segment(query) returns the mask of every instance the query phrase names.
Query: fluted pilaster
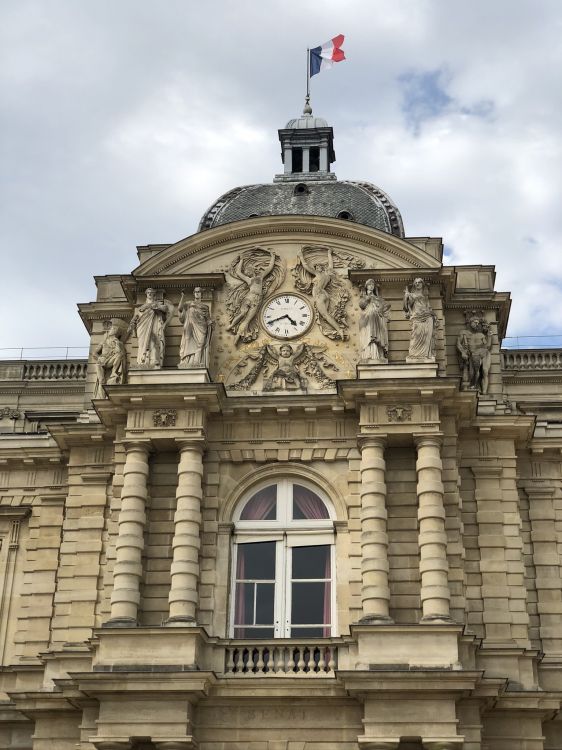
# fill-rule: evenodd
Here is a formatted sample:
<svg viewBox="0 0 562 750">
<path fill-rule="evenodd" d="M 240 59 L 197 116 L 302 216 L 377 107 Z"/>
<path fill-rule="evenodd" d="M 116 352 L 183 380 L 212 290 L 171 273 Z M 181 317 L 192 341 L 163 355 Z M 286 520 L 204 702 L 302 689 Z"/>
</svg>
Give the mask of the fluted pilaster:
<svg viewBox="0 0 562 750">
<path fill-rule="evenodd" d="M 448 580 L 447 544 L 445 528 L 445 512 L 443 500 L 442 465 L 440 453 L 441 439 L 440 435 L 415 435 L 414 439 L 417 450 L 417 458 L 416 462 L 419 534 L 422 616 L 422 621 L 450 620 L 450 613 L 449 609 L 450 595 Z"/>
<path fill-rule="evenodd" d="M 391 622 L 389 615 L 389 606 L 390 594 L 388 578 L 389 571 L 385 471 L 386 467 L 384 458 L 385 440 L 382 436 L 360 438 L 361 460 L 361 543 L 362 598 L 363 616 L 360 622 Z"/>
<path fill-rule="evenodd" d="M 202 459 L 203 445 L 193 441 L 180 442 L 180 456 L 178 470 L 177 500 L 174 522 L 173 557 L 171 568 L 171 585 L 169 597 L 169 614 L 168 625 L 194 623 L 197 605 L 197 594 L 199 579 L 199 561 L 203 463 Z"/>
</svg>

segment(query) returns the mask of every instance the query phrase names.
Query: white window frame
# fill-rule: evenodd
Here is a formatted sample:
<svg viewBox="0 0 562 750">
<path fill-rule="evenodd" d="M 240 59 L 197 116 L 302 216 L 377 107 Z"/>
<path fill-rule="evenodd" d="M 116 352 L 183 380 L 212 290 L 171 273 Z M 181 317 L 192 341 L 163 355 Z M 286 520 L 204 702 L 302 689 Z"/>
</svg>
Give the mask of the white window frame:
<svg viewBox="0 0 562 750">
<path fill-rule="evenodd" d="M 330 595 L 331 614 L 330 637 L 334 637 L 336 631 L 336 567 L 334 522 L 335 516 L 332 504 L 322 491 L 314 485 L 298 477 L 264 481 L 253 487 L 240 503 L 234 516 L 235 529 L 231 542 L 231 570 L 229 620 L 229 637 L 234 637 L 235 623 L 237 552 L 239 544 L 258 542 L 276 542 L 273 638 L 291 638 L 290 631 L 293 626 L 290 621 L 291 605 L 292 547 L 330 545 L 331 590 Z M 273 485 L 277 485 L 277 520 L 266 521 L 240 520 L 244 507 L 257 492 Z M 292 519 L 292 488 L 295 483 L 315 493 L 325 505 L 329 515 L 327 519 Z M 299 640 L 309 640 L 307 636 L 301 636 Z M 311 636 L 310 641 L 319 639 Z"/>
</svg>

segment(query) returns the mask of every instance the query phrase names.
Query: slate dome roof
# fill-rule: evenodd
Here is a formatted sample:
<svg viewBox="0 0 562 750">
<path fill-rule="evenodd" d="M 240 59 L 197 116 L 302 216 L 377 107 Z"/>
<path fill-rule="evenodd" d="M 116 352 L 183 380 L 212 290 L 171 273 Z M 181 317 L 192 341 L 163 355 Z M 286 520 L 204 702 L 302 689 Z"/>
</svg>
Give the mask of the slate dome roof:
<svg viewBox="0 0 562 750">
<path fill-rule="evenodd" d="M 299 181 L 295 180 L 237 187 L 221 196 L 204 214 L 199 225 L 199 231 L 250 218 L 275 215 L 309 215 L 329 217 L 351 221 L 404 238 L 403 222 L 399 210 L 386 193 L 376 186 L 367 182 L 329 180 Z"/>
<path fill-rule="evenodd" d="M 330 127 L 324 118 L 313 116 L 310 114 L 304 114 L 297 118 L 294 118 L 288 121 L 285 127 L 287 129 L 304 129 L 325 128 Z"/>
</svg>

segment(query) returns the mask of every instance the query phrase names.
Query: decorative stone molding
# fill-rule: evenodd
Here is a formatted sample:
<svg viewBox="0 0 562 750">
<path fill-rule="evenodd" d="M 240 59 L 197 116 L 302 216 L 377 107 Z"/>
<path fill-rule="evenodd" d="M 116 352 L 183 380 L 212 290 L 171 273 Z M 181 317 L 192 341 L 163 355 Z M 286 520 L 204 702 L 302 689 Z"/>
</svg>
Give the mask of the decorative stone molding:
<svg viewBox="0 0 562 750">
<path fill-rule="evenodd" d="M 0 410 L 0 419 L 5 419 L 16 420 L 20 418 L 22 414 L 18 410 L 7 407 L 2 407 Z"/>
<path fill-rule="evenodd" d="M 173 409 L 158 409 L 153 412 L 153 427 L 175 427 L 177 418 L 177 410 Z"/>
<path fill-rule="evenodd" d="M 388 406 L 386 410 L 389 422 L 400 422 L 411 421 L 412 417 L 412 406 Z"/>
</svg>

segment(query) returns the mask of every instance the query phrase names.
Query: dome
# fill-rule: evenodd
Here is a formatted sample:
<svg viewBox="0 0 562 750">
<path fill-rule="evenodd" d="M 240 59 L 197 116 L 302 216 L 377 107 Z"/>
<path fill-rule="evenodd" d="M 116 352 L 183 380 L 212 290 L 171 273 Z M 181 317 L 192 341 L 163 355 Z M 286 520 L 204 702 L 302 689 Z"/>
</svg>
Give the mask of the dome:
<svg viewBox="0 0 562 750">
<path fill-rule="evenodd" d="M 286 129 L 298 130 L 303 129 L 326 128 L 330 126 L 324 118 L 316 117 L 311 114 L 304 114 L 299 117 L 289 120 L 284 128 Z"/>
<path fill-rule="evenodd" d="M 277 215 L 308 215 L 328 217 L 351 221 L 404 238 L 402 218 L 398 209 L 387 195 L 375 185 L 365 182 L 319 180 L 311 181 L 303 180 L 241 186 L 221 196 L 204 214 L 199 225 L 199 231 L 250 218 Z"/>
</svg>

